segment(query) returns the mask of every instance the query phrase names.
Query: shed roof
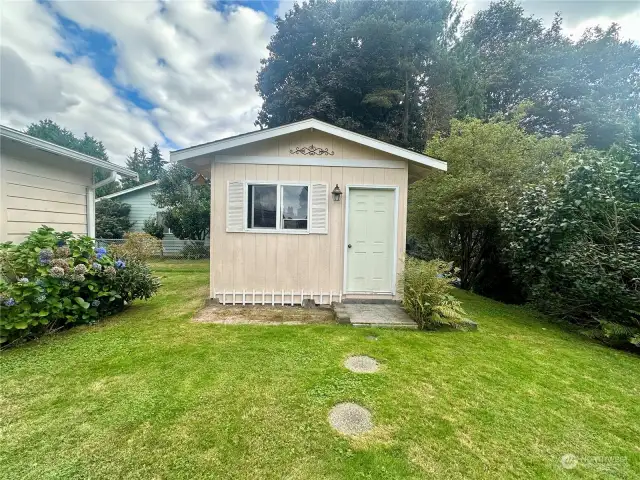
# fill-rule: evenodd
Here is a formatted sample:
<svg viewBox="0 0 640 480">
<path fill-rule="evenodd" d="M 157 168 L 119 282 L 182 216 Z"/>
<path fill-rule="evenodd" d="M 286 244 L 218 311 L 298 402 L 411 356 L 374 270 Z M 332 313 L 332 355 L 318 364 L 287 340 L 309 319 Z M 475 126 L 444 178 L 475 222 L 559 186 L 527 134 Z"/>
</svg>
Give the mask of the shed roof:
<svg viewBox="0 0 640 480">
<path fill-rule="evenodd" d="M 403 148 L 344 129 L 316 119 L 308 119 L 277 127 L 260 130 L 218 140 L 174 151 L 170 153 L 171 162 L 184 162 L 188 167 L 192 163 L 197 166 L 196 158 L 206 156 L 224 150 L 264 140 L 309 129 L 314 129 L 388 153 L 407 160 L 417 167 L 430 167 L 446 171 L 447 167 L 446 162 Z"/>
<path fill-rule="evenodd" d="M 138 174 L 133 171 L 115 164 L 111 162 L 90 156 L 29 135 L 25 133 L 0 124 L 0 137 L 11 140 L 28 147 L 35 148 L 50 153 L 68 158 L 72 160 L 90 164 L 96 167 L 109 172 L 115 172 L 125 177 L 138 178 Z"/>
</svg>

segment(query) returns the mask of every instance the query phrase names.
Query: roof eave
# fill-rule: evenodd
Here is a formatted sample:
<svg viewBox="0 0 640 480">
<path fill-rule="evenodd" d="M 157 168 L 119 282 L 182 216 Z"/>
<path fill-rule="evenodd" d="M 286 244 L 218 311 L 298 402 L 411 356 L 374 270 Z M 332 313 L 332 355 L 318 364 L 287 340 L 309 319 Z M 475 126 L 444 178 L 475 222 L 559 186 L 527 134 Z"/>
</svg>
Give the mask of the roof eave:
<svg viewBox="0 0 640 480">
<path fill-rule="evenodd" d="M 170 152 L 170 162 L 177 162 L 192 163 L 194 158 L 213 154 L 220 151 L 292 133 L 311 128 L 370 147 L 423 165 L 445 171 L 447 170 L 446 162 L 374 139 L 315 119 L 311 119 L 264 130 L 260 130 L 243 135 L 229 138 Z"/>
<path fill-rule="evenodd" d="M 39 149 L 50 153 L 68 158 L 77 161 L 90 164 L 98 168 L 111 172 L 113 171 L 123 176 L 138 179 L 138 174 L 133 171 L 104 160 L 87 155 L 26 134 L 17 130 L 1 125 L 0 126 L 0 136 L 10 139 L 33 148 Z"/>
</svg>

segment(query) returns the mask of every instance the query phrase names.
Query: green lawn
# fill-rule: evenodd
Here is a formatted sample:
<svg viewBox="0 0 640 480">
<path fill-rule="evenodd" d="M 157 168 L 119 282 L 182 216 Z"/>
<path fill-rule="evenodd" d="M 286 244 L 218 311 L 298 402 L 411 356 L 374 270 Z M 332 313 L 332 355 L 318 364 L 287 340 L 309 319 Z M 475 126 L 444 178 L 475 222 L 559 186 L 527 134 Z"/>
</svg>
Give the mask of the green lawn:
<svg viewBox="0 0 640 480">
<path fill-rule="evenodd" d="M 432 333 L 363 329 L 334 325 L 292 326 L 231 326 L 192 323 L 190 317 L 202 304 L 207 291 L 208 265 L 200 262 L 178 263 L 168 261 L 156 266 L 165 286 L 153 301 L 136 303 L 127 311 L 96 326 L 78 328 L 4 352 L 0 357 L 0 477 L 10 479 L 53 478 L 127 478 L 342 479 L 365 478 L 638 478 L 640 474 L 640 358 L 601 346 L 562 330 L 524 310 L 463 293 L 458 294 L 480 331 Z M 372 433 L 357 439 L 344 438 L 330 429 L 326 417 L 332 405 L 342 401 L 355 401 L 371 409 L 377 426 Z M 341 367 L 348 354 L 368 354 L 384 365 L 379 374 L 357 375 Z M 559 458 L 570 453 L 578 456 L 578 468 L 562 469 Z M 379 336 L 377 342 L 364 338 L 373 332 Z"/>
</svg>

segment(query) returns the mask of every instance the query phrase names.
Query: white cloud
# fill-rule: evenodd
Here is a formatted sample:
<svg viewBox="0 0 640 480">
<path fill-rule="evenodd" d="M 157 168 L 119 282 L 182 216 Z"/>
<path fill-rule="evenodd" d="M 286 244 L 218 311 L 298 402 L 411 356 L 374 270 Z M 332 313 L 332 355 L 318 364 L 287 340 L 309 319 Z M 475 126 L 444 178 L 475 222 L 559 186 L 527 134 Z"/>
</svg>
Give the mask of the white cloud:
<svg viewBox="0 0 640 480">
<path fill-rule="evenodd" d="M 104 142 L 112 159 L 121 164 L 134 147 L 159 142 L 166 152 L 161 131 L 178 146 L 187 146 L 252 130 L 261 101 L 254 89 L 260 59 L 267 55 L 266 47 L 275 28 L 271 19 L 261 12 L 242 7 L 216 11 L 203 0 L 180 1 L 160 3 L 152 0 L 119 2 L 93 1 L 70 1 L 54 3 L 52 8 L 85 28 L 107 33 L 115 42 L 114 52 L 117 57 L 115 76 L 119 83 L 137 91 L 157 108 L 147 111 L 119 97 L 112 84 L 97 73 L 91 59 L 87 57 L 76 58 L 55 17 L 45 6 L 36 2 L 0 0 L 0 122 L 22 129 L 30 122 L 49 117 L 78 134 L 87 132 Z M 609 12 L 609 17 L 600 15 L 567 24 L 568 30 L 576 35 L 596 23 L 620 22 L 623 36 L 640 40 L 640 11 L 628 9 Z M 471 0 L 465 14 L 467 18 L 480 8 L 485 8 L 489 0 Z M 282 0 L 276 12 L 281 16 L 291 9 L 295 0 Z M 72 62 L 56 56 L 56 52 L 64 52 Z"/>
<path fill-rule="evenodd" d="M 2 122 L 20 128 L 32 121 L 49 117 L 78 134 L 86 131 L 104 142 L 113 160 L 122 163 L 133 147 L 163 141 L 160 131 L 179 146 L 187 146 L 255 129 L 253 125 L 261 102 L 254 88 L 260 58 L 266 56 L 266 46 L 275 28 L 266 15 L 248 8 L 234 8 L 223 13 L 209 8 L 204 1 L 168 2 L 161 13 L 159 3 L 150 1 L 121 3 L 101 2 L 56 2 L 52 8 L 83 27 L 109 34 L 114 39 L 117 58 L 116 77 L 119 83 L 136 90 L 157 107 L 146 111 L 117 96 L 114 87 L 96 72 L 88 58 L 74 59 L 72 64 L 55 56 L 56 51 L 68 52 L 52 15 L 40 4 L 3 1 L 0 43 L 3 47 L 2 110 L 0 114 Z"/>
</svg>

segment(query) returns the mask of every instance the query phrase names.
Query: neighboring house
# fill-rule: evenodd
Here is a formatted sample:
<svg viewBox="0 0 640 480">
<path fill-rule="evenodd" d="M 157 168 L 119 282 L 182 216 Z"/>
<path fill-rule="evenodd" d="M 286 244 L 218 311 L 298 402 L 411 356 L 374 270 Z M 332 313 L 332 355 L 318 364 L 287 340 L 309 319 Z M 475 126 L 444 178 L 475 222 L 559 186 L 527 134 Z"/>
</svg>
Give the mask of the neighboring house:
<svg viewBox="0 0 640 480">
<path fill-rule="evenodd" d="M 95 158 L 28 135 L 8 127 L 0 126 L 0 241 L 20 242 L 30 233 L 44 224 L 58 231 L 70 231 L 77 234 L 95 236 L 95 220 L 94 207 L 95 189 L 108 183 L 115 181 L 117 173 L 125 177 L 138 178 L 137 173 L 107 161 Z M 111 173 L 107 179 L 98 183 L 93 184 L 93 173 L 96 168 Z"/>
<path fill-rule="evenodd" d="M 312 119 L 274 128 L 266 129 L 172 152 L 170 161 L 178 162 L 211 179 L 211 246 L 210 297 L 225 302 L 301 303 L 303 297 L 321 303 L 345 299 L 400 299 L 397 278 L 402 271 L 405 250 L 408 184 L 424 176 L 430 168 L 445 170 L 447 163 Z"/>
<path fill-rule="evenodd" d="M 153 218 L 162 223 L 161 209 L 156 206 L 152 196 L 156 191 L 158 180 L 153 181 L 98 198 L 96 202 L 106 199 L 113 199 L 123 203 L 129 204 L 131 208 L 129 215 L 129 219 L 133 224 L 131 231 L 139 232 L 143 231 L 144 223 L 147 219 Z M 171 236 L 169 230 L 165 228 L 165 235 L 167 238 Z"/>
<path fill-rule="evenodd" d="M 154 218 L 161 224 L 163 224 L 162 209 L 156 206 L 153 199 L 153 194 L 156 192 L 158 180 L 150 182 L 104 196 L 96 199 L 96 202 L 106 199 L 113 199 L 130 205 L 131 207 L 129 218 L 133 225 L 130 231 L 139 232 L 143 231 L 144 223 L 147 219 Z M 165 227 L 164 232 L 163 244 L 165 253 L 174 253 L 178 252 L 186 245 L 191 242 L 187 240 L 181 240 L 174 236 L 170 230 Z M 209 238 L 207 237 L 204 241 L 208 247 Z"/>
</svg>

